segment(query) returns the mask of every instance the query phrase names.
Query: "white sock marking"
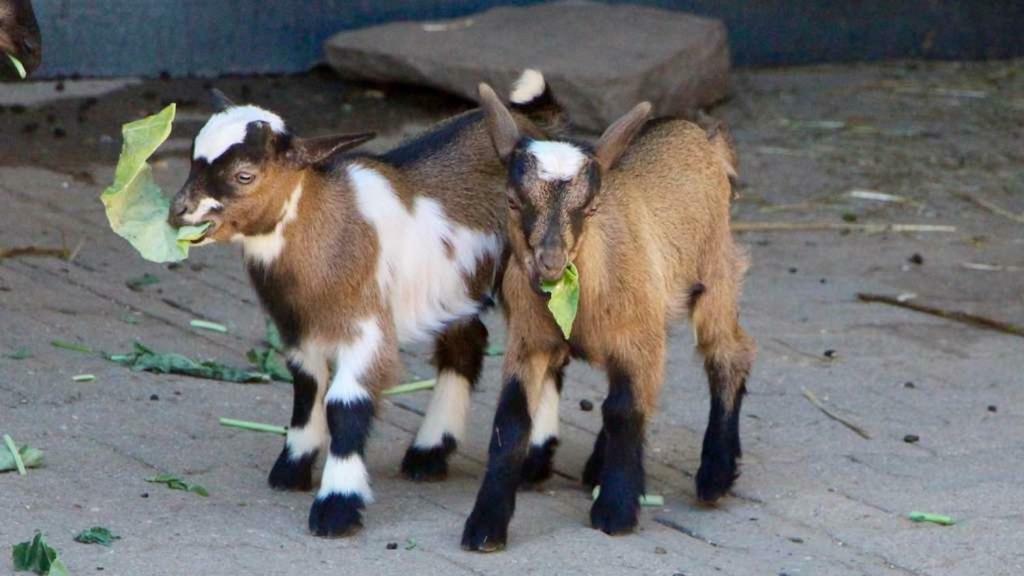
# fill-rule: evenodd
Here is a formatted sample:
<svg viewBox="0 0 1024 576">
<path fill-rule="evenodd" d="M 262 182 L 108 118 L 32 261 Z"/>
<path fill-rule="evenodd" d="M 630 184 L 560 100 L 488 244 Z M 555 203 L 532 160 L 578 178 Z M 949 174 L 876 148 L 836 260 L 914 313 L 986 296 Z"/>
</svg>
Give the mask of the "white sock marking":
<svg viewBox="0 0 1024 576">
<path fill-rule="evenodd" d="M 244 142 L 249 124 L 258 121 L 267 122 L 275 133 L 282 133 L 286 132 L 284 121 L 280 116 L 264 109 L 250 105 L 232 107 L 216 114 L 211 117 L 197 135 L 194 144 L 193 160 L 204 159 L 211 164 L 233 145 Z"/>
<path fill-rule="evenodd" d="M 326 404 L 337 402 L 348 404 L 371 400 L 371 396 L 360 380 L 376 358 L 383 336 L 382 331 L 376 319 L 371 318 L 361 321 L 357 326 L 358 332 L 353 342 L 338 347 L 334 377 L 326 395 Z"/>
<path fill-rule="evenodd" d="M 549 438 L 558 438 L 559 426 L 559 404 L 560 396 L 553 378 L 546 377 L 537 408 L 532 418 L 531 441 L 532 446 L 542 446 Z"/>
<path fill-rule="evenodd" d="M 362 457 L 356 453 L 343 457 L 329 455 L 325 463 L 320 488 L 316 499 L 324 499 L 332 494 L 349 495 L 357 495 L 361 497 L 364 504 L 369 504 L 373 501 L 373 497 L 369 482 L 369 475 Z"/>
<path fill-rule="evenodd" d="M 510 102 L 514 104 L 524 104 L 529 102 L 543 94 L 546 85 L 544 77 L 540 71 L 533 69 L 525 69 L 513 85 L 510 95 Z"/>
<path fill-rule="evenodd" d="M 285 227 L 297 218 L 298 212 L 298 206 L 303 190 L 301 181 L 293 190 L 283 208 L 281 217 L 272 232 L 266 234 L 250 236 L 245 236 L 237 233 L 231 240 L 243 244 L 243 251 L 247 260 L 257 262 L 266 266 L 272 263 L 283 251 L 286 240 L 284 234 Z"/>
<path fill-rule="evenodd" d="M 532 141 L 528 146 L 528 150 L 538 162 L 539 176 L 543 181 L 560 181 L 571 180 L 578 174 L 584 163 L 586 157 L 579 148 L 571 143 L 555 141 Z"/>
<path fill-rule="evenodd" d="M 289 451 L 289 458 L 294 461 L 322 448 L 326 445 L 329 436 L 323 397 L 326 390 L 328 377 L 327 361 L 321 350 L 311 345 L 305 345 L 290 353 L 290 360 L 294 363 L 299 365 L 314 378 L 317 384 L 316 394 L 309 420 L 304 427 L 289 428 L 286 440 L 286 445 Z"/>
<path fill-rule="evenodd" d="M 463 440 L 470 403 L 470 383 L 462 375 L 450 370 L 445 370 L 438 374 L 437 383 L 433 391 L 426 413 L 413 444 L 417 448 L 429 449 L 442 446 L 443 436 L 447 433 L 459 441 Z"/>
<path fill-rule="evenodd" d="M 407 210 L 386 178 L 376 170 L 352 163 L 348 171 L 359 209 L 365 219 L 375 227 L 380 247 L 377 266 L 377 280 L 383 296 L 390 304 L 399 342 L 425 340 L 450 321 L 475 314 L 480 305 L 468 296 L 465 278 L 473 274 L 483 259 L 496 260 L 500 255 L 502 246 L 498 236 L 464 227 L 450 220 L 438 200 L 417 196 L 411 211 Z"/>
</svg>

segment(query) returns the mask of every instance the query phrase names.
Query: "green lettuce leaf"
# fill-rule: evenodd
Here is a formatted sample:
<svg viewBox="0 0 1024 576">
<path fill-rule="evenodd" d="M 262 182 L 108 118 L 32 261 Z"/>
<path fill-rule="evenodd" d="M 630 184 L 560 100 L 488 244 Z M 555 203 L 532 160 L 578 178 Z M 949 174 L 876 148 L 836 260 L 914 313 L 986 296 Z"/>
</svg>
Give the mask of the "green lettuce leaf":
<svg viewBox="0 0 1024 576">
<path fill-rule="evenodd" d="M 69 572 L 58 556 L 57 552 L 45 542 L 41 533 L 37 532 L 32 541 L 20 543 L 14 546 L 12 550 L 12 559 L 15 571 L 30 571 L 42 576 L 68 576 Z"/>
<path fill-rule="evenodd" d="M 41 466 L 43 462 L 43 452 L 37 449 L 26 445 L 18 446 L 18 452 L 23 462 L 25 468 L 36 468 Z M 14 457 L 7 448 L 0 443 L 0 472 L 7 472 L 17 470 L 16 462 Z"/>
<path fill-rule="evenodd" d="M 85 544 L 100 544 L 109 548 L 115 540 L 121 539 L 121 537 L 113 533 L 107 528 L 98 526 L 84 530 L 75 536 L 74 541 Z"/>
<path fill-rule="evenodd" d="M 171 474 L 159 474 L 157 476 L 145 479 L 145 482 L 162 484 L 166 485 L 169 489 L 178 490 L 194 493 L 203 497 L 208 497 L 209 493 L 203 486 L 186 482 L 181 478 Z"/>
<path fill-rule="evenodd" d="M 180 354 L 172 353 L 158 353 L 141 343 L 135 342 L 133 353 L 106 356 L 109 360 L 127 366 L 134 371 L 145 371 L 155 373 L 176 374 L 208 379 L 232 382 L 245 383 L 255 382 L 262 383 L 268 382 L 270 378 L 266 373 L 243 370 L 212 361 L 197 361 Z"/>
<path fill-rule="evenodd" d="M 551 295 L 547 305 L 567 341 L 570 337 L 572 328 L 577 312 L 579 300 L 579 280 L 578 271 L 574 264 L 570 263 L 563 275 L 557 282 L 542 282 L 541 290 Z"/>
<path fill-rule="evenodd" d="M 170 202 L 153 180 L 151 167 L 145 162 L 170 135 L 176 108 L 172 103 L 159 113 L 124 125 L 122 131 L 124 141 L 116 170 L 113 184 L 104 191 L 101 196 L 111 228 L 119 235 L 129 241 L 144 259 L 154 262 L 173 262 L 183 260 L 187 257 L 191 242 L 200 238 L 208 225 L 198 226 L 186 226 L 176 230 L 167 223 Z"/>
</svg>

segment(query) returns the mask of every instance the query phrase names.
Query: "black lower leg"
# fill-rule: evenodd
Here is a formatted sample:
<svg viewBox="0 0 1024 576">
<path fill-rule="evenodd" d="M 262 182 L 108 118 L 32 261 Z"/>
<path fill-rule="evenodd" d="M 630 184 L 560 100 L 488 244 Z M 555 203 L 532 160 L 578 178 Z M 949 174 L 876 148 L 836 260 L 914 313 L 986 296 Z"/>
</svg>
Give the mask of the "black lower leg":
<svg viewBox="0 0 1024 576">
<path fill-rule="evenodd" d="M 506 381 L 497 407 L 489 450 L 489 455 L 486 474 L 477 496 L 474 508 L 466 523 L 462 539 L 462 548 L 479 551 L 494 551 L 503 548 L 507 540 L 508 526 L 514 512 L 516 493 L 531 427 L 528 403 L 522 382 L 515 376 Z"/>
<path fill-rule="evenodd" d="M 283 490 L 310 490 L 312 486 L 312 470 L 318 453 L 320 429 L 311 425 L 318 392 L 316 379 L 296 363 L 289 362 L 288 366 L 293 378 L 293 387 L 294 391 L 293 408 L 288 438 L 269 475 L 268 481 L 272 488 Z"/>
<path fill-rule="evenodd" d="M 604 459 L 606 439 L 603 426 L 595 440 L 593 450 L 585 465 L 582 476 L 582 481 L 585 486 L 591 489 L 600 484 L 600 474 L 604 464 Z"/>
<path fill-rule="evenodd" d="M 441 404 L 431 402 L 420 431 L 406 452 L 401 465 L 402 474 L 410 479 L 418 481 L 433 481 L 445 479 L 448 471 L 447 459 L 457 448 L 456 435 L 461 433 L 465 423 L 466 413 L 459 413 L 468 402 L 447 397 L 448 402 Z M 438 337 L 435 346 L 434 361 L 439 377 L 439 386 L 464 386 L 466 390 L 435 391 L 435 394 L 468 395 L 479 379 L 488 339 L 488 331 L 480 319 L 476 318 L 450 327 Z M 449 379 L 442 383 L 441 378 Z"/>
<path fill-rule="evenodd" d="M 739 419 L 743 396 L 745 392 L 745 371 L 725 370 L 720 366 L 712 362 L 706 362 L 705 368 L 708 375 L 711 393 L 711 398 L 708 422 L 703 442 L 700 467 L 696 479 L 698 499 L 712 503 L 729 491 L 738 475 L 737 459 L 741 456 L 741 450 L 739 430 Z"/>
<path fill-rule="evenodd" d="M 633 380 L 627 372 L 614 363 L 609 363 L 609 394 L 602 407 L 604 422 L 604 460 L 599 473 L 600 493 L 591 510 L 591 525 L 609 534 L 616 534 L 630 531 L 637 525 L 639 510 L 639 498 L 644 492 L 645 481 L 643 463 L 643 451 L 645 416 L 637 402 Z"/>
<path fill-rule="evenodd" d="M 547 411 L 543 416 L 554 422 L 557 426 L 557 403 L 563 387 L 564 366 L 553 370 L 550 377 L 554 385 L 554 389 L 557 395 L 552 399 L 545 383 L 545 388 L 541 393 L 540 403 L 554 403 L 554 406 L 544 406 L 539 408 L 533 423 L 533 435 L 523 467 L 521 475 L 523 484 L 537 485 L 550 478 L 554 472 L 553 461 L 559 442 L 556 429 L 543 430 L 543 438 L 537 438 L 538 426 L 552 427 L 552 421 L 547 422 L 543 423 L 539 421 L 541 409 Z"/>
<path fill-rule="evenodd" d="M 330 451 L 325 465 L 320 490 L 309 515 L 309 528 L 316 536 L 337 537 L 349 535 L 362 527 L 361 511 L 370 499 L 368 480 L 364 459 L 365 445 L 371 429 L 374 407 L 370 398 L 347 401 L 334 401 L 327 404 L 327 420 L 331 438 Z"/>
</svg>

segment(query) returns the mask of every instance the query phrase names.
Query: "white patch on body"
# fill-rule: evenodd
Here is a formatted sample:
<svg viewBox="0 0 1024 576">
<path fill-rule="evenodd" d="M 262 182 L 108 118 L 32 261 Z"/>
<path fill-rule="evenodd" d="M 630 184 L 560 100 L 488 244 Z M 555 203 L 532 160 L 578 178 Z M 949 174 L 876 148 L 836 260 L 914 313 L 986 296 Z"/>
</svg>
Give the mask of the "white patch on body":
<svg viewBox="0 0 1024 576">
<path fill-rule="evenodd" d="M 321 349 L 308 345 L 304 345 L 298 349 L 291 352 L 289 356 L 292 363 L 299 365 L 302 369 L 313 377 L 317 385 L 317 390 L 309 419 L 306 425 L 302 427 L 289 427 L 287 434 L 286 443 L 290 460 L 298 460 L 304 456 L 322 448 L 327 443 L 329 436 L 324 400 L 324 394 L 326 390 L 329 376 L 327 360 Z"/>
<path fill-rule="evenodd" d="M 417 448 L 429 449 L 441 446 L 445 434 L 449 434 L 457 441 L 463 440 L 470 403 L 470 383 L 465 377 L 454 371 L 446 370 L 439 373 L 426 413 L 413 444 Z"/>
<path fill-rule="evenodd" d="M 361 214 L 376 229 L 379 246 L 377 278 L 382 295 L 390 305 L 399 341 L 405 342 L 426 339 L 451 321 L 475 314 L 479 309 L 479 304 L 469 296 L 465 279 L 473 275 L 480 263 L 486 259 L 497 260 L 503 248 L 498 236 L 467 228 L 449 220 L 438 200 L 417 196 L 411 211 L 407 210 L 386 178 L 374 169 L 351 163 L 347 169 Z"/>
<path fill-rule="evenodd" d="M 570 143 L 554 141 L 532 141 L 527 149 L 537 160 L 540 178 L 545 181 L 564 181 L 573 179 L 579 172 L 585 161 L 585 155 L 578 147 Z"/>
<path fill-rule="evenodd" d="M 249 124 L 258 121 L 267 122 L 275 133 L 282 133 L 286 132 L 285 123 L 281 117 L 267 110 L 251 105 L 235 106 L 213 115 L 199 132 L 194 142 L 193 160 L 203 159 L 212 163 L 233 145 L 244 142 Z"/>
<path fill-rule="evenodd" d="M 338 347 L 333 379 L 326 395 L 326 404 L 337 402 L 345 404 L 352 404 L 362 401 L 371 401 L 371 396 L 360 380 L 376 359 L 383 337 L 383 333 L 376 319 L 368 319 L 357 323 L 358 333 L 354 340 Z"/>
<path fill-rule="evenodd" d="M 356 453 L 343 457 L 339 457 L 332 454 L 327 457 L 324 467 L 320 488 L 316 499 L 324 499 L 332 494 L 349 495 L 359 495 L 365 504 L 372 503 L 373 497 L 369 482 L 369 475 L 362 457 Z"/>
<path fill-rule="evenodd" d="M 525 69 L 513 85 L 509 99 L 512 104 L 525 104 L 540 96 L 544 93 L 546 84 L 543 76 L 540 71 L 533 69 Z"/>
<path fill-rule="evenodd" d="M 183 216 L 183 220 L 190 224 L 198 224 L 212 211 L 220 210 L 224 207 L 220 202 L 210 197 L 204 197 L 193 211 Z"/>
<path fill-rule="evenodd" d="M 243 245 L 243 251 L 246 259 L 252 261 L 260 263 L 266 266 L 272 263 L 283 251 L 285 244 L 284 228 L 298 217 L 298 205 L 302 195 L 303 188 L 301 181 L 292 192 L 282 211 L 281 218 L 270 233 L 259 235 L 247 236 L 240 234 L 236 234 L 232 237 L 232 241 L 239 242 Z"/>
<path fill-rule="evenodd" d="M 558 438 L 559 426 L 559 403 L 560 397 L 554 378 L 546 377 L 537 408 L 532 418 L 531 439 L 531 445 L 541 447 L 549 438 Z"/>
</svg>

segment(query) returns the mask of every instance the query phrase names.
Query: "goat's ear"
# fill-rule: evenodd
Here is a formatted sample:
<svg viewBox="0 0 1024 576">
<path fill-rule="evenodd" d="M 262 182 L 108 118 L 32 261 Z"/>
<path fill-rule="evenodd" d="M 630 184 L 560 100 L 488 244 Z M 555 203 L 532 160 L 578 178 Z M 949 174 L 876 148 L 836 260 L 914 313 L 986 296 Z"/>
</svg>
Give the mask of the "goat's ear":
<svg viewBox="0 0 1024 576">
<path fill-rule="evenodd" d="M 607 171 L 611 169 L 636 135 L 646 122 L 651 112 L 651 104 L 645 101 L 637 105 L 629 112 L 614 122 L 601 136 L 595 148 L 595 156 L 603 171 Z"/>
<path fill-rule="evenodd" d="M 509 111 L 491 87 L 485 83 L 481 83 L 478 88 L 481 106 L 485 113 L 488 129 L 495 149 L 502 162 L 506 162 L 520 139 L 520 133 L 514 119 Z"/>
<path fill-rule="evenodd" d="M 337 154 L 341 153 L 356 147 L 376 137 L 376 132 L 365 132 L 336 135 L 306 139 L 295 139 L 289 153 L 294 161 L 303 166 L 309 166 L 318 164 Z"/>
<path fill-rule="evenodd" d="M 212 104 L 214 108 L 217 112 L 221 112 L 237 105 L 221 91 L 216 88 L 212 88 L 210 92 Z"/>
</svg>

